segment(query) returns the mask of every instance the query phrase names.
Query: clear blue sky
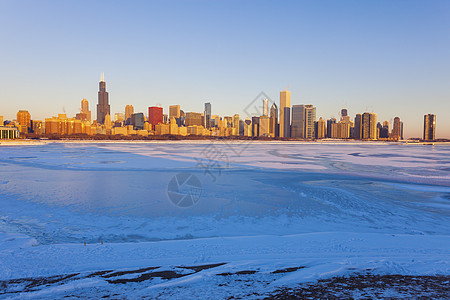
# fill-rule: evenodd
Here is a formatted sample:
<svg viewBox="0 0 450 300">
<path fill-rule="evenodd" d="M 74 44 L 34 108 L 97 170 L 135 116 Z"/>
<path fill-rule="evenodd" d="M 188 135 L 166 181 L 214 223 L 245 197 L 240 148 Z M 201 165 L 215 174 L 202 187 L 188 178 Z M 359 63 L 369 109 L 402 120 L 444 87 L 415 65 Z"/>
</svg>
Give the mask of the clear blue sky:
<svg viewBox="0 0 450 300">
<path fill-rule="evenodd" d="M 149 105 L 162 104 L 166 112 L 170 104 L 181 104 L 183 111 L 202 111 L 204 102 L 211 101 L 213 114 L 228 115 L 239 113 L 262 91 L 279 102 L 279 92 L 288 86 L 292 93 L 292 104 L 314 104 L 317 108 L 317 117 L 337 117 L 341 107 L 347 107 L 351 116 L 368 111 L 377 113 L 379 121 L 391 120 L 397 115 L 405 122 L 405 137 L 418 137 L 422 135 L 423 115 L 430 112 L 437 115 L 437 136 L 450 138 L 450 1 L 140 1 L 20 1 L 0 0 L 0 115 L 12 120 L 19 109 L 29 109 L 33 119 L 42 119 L 65 111 L 71 117 L 79 111 L 81 98 L 88 98 L 94 116 L 100 72 L 105 72 L 112 113 L 123 111 L 126 104 L 133 104 L 136 111 L 146 112 Z"/>
</svg>

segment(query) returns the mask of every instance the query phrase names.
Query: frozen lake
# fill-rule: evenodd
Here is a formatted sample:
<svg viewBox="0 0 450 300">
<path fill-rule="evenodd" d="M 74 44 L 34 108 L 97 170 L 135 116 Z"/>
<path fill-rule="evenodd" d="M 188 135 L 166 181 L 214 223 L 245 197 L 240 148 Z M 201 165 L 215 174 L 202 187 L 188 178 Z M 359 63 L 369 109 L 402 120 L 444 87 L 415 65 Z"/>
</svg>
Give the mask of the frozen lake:
<svg viewBox="0 0 450 300">
<path fill-rule="evenodd" d="M 236 142 L 153 142 L 149 143 L 53 143 L 0 147 L 0 298 L 14 298 L 111 297 L 178 299 L 197 298 L 224 299 L 229 297 L 260 298 L 271 294 L 281 287 L 294 287 L 301 282 L 314 282 L 319 279 L 356 274 L 382 275 L 393 274 L 416 276 L 431 275 L 437 282 L 447 280 L 450 266 L 450 146 L 361 143 L 320 144 L 316 143 Z M 386 286 L 379 291 L 390 297 L 404 297 Z M 436 293 L 446 293 L 437 286 Z"/>
<path fill-rule="evenodd" d="M 345 231 L 421 234 L 448 234 L 450 221 L 450 145 L 363 144 L 345 143 L 340 144 L 239 142 L 153 142 L 149 143 L 54 143 L 32 146 L 8 146 L 0 148 L 0 231 L 21 233 L 36 238 L 40 244 L 91 242 L 135 242 L 206 237 L 267 234 L 281 235 L 314 232 Z"/>
</svg>

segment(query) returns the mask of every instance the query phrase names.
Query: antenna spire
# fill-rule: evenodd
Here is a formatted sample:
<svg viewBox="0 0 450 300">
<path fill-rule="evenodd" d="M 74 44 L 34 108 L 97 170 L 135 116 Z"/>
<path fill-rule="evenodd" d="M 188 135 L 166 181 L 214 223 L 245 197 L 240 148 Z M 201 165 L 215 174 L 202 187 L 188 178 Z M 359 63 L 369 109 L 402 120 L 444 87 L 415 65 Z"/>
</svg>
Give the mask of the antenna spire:
<svg viewBox="0 0 450 300">
<path fill-rule="evenodd" d="M 104 72 L 102 72 L 101 75 L 100 81 L 103 82 L 104 82 Z"/>
</svg>

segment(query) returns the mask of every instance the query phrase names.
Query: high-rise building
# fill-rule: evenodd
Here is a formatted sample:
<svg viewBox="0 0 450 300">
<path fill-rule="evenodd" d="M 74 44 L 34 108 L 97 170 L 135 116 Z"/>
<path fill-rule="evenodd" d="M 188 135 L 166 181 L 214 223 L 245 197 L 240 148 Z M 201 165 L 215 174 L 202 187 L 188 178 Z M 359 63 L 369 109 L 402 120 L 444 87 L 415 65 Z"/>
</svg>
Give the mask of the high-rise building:
<svg viewBox="0 0 450 300">
<path fill-rule="evenodd" d="M 379 137 L 380 138 L 386 139 L 389 138 L 389 123 L 388 121 L 384 121 L 382 127 L 380 128 Z"/>
<path fill-rule="evenodd" d="M 329 138 L 333 138 L 332 131 L 332 124 L 336 124 L 336 119 L 334 118 L 330 118 L 332 119 L 328 119 L 327 122 L 326 126 L 327 132 L 326 136 Z"/>
<path fill-rule="evenodd" d="M 269 117 L 267 116 L 263 116 L 259 117 L 259 130 L 258 135 L 261 136 L 269 136 Z"/>
<path fill-rule="evenodd" d="M 204 122 L 203 126 L 208 129 L 212 128 L 211 127 L 211 103 L 208 102 L 204 104 Z"/>
<path fill-rule="evenodd" d="M 284 107 L 284 117 L 283 115 L 284 121 L 284 127 L 283 125 L 284 131 L 284 137 L 290 137 L 291 130 L 290 127 L 291 127 L 290 124 L 290 112 L 291 108 L 289 107 Z"/>
<path fill-rule="evenodd" d="M 291 132 L 291 137 L 296 138 L 305 138 L 305 106 L 303 105 L 293 105 L 292 108 Z"/>
<path fill-rule="evenodd" d="M 29 129 L 31 129 L 31 117 L 30 113 L 26 110 L 19 110 L 17 114 L 17 122 L 22 126 L 28 130 Z"/>
<path fill-rule="evenodd" d="M 395 117 L 394 120 L 393 127 L 392 131 L 391 136 L 392 139 L 397 140 L 401 139 L 401 122 L 399 117 Z"/>
<path fill-rule="evenodd" d="M 248 117 L 244 122 L 244 136 L 251 137 L 252 135 L 252 122 Z"/>
<path fill-rule="evenodd" d="M 401 120 L 400 125 L 400 139 L 403 140 L 404 139 L 403 130 L 403 123 Z"/>
<path fill-rule="evenodd" d="M 3 126 L 4 124 L 4 120 L 3 116 L 0 116 L 0 126 Z"/>
<path fill-rule="evenodd" d="M 316 123 L 315 134 L 315 138 L 320 139 L 322 139 L 326 137 L 326 133 L 327 133 L 326 129 L 326 125 L 325 120 L 321 119 L 323 118 L 321 116 L 318 121 Z"/>
<path fill-rule="evenodd" d="M 185 122 L 186 126 L 203 126 L 202 123 L 202 117 L 201 113 L 193 112 L 186 112 L 185 118 Z"/>
<path fill-rule="evenodd" d="M 142 113 L 135 113 L 131 115 L 131 125 L 133 125 L 133 129 L 136 130 L 142 130 L 144 127 L 144 114 Z M 153 126 L 157 124 L 155 124 L 149 123 L 152 124 Z"/>
<path fill-rule="evenodd" d="M 154 131 L 154 126 L 158 124 L 162 124 L 164 120 L 163 119 L 163 108 L 158 106 L 151 106 L 153 107 L 148 107 L 148 121 L 152 126 Z"/>
<path fill-rule="evenodd" d="M 91 111 L 89 109 L 89 104 L 88 100 L 84 98 L 81 102 L 81 113 L 86 115 L 86 119 L 87 121 L 91 121 Z"/>
<path fill-rule="evenodd" d="M 239 130 L 240 118 L 239 114 L 235 114 L 233 117 L 233 125 L 234 135 L 239 135 Z"/>
<path fill-rule="evenodd" d="M 290 135 L 290 118 L 291 96 L 291 92 L 286 90 L 280 92 L 280 122 L 279 120 L 280 126 L 279 125 L 280 131 L 280 137 L 289 137 Z M 284 114 L 286 113 L 286 109 L 284 108 L 289 108 L 289 113 L 288 115 Z"/>
<path fill-rule="evenodd" d="M 375 140 L 377 139 L 377 117 L 375 113 L 367 113 L 367 112 L 362 115 L 362 139 Z"/>
<path fill-rule="evenodd" d="M 344 117 L 348 116 L 348 110 L 344 108 L 342 109 L 341 110 L 341 121 L 343 118 Z"/>
<path fill-rule="evenodd" d="M 269 101 L 268 99 L 264 99 L 263 102 L 263 116 L 269 116 Z"/>
<path fill-rule="evenodd" d="M 361 114 L 357 114 L 355 118 L 354 130 L 353 133 L 354 133 L 353 138 L 358 139 L 362 139 L 362 116 Z"/>
<path fill-rule="evenodd" d="M 278 109 L 275 103 L 273 103 L 270 110 L 269 130 L 269 135 L 272 137 L 277 137 L 279 136 L 278 127 Z"/>
<path fill-rule="evenodd" d="M 125 110 L 125 121 L 129 120 L 130 119 L 132 114 L 134 113 L 134 109 L 133 105 L 126 105 Z"/>
<path fill-rule="evenodd" d="M 337 123 L 337 135 L 336 137 L 340 139 L 346 139 L 350 137 L 350 123 L 342 121 L 341 121 Z"/>
<path fill-rule="evenodd" d="M 252 136 L 255 137 L 259 136 L 259 121 L 260 117 L 255 117 L 257 116 L 253 117 L 252 118 Z"/>
<path fill-rule="evenodd" d="M 435 140 L 436 122 L 436 115 L 432 114 L 426 114 L 428 115 L 424 115 L 424 124 L 423 139 L 426 141 L 430 141 Z"/>
<path fill-rule="evenodd" d="M 101 78 L 99 84 L 98 100 L 97 109 L 97 123 L 100 124 L 104 124 L 106 114 L 110 114 L 109 96 L 107 91 L 106 90 L 106 83 L 104 80 L 104 75 L 102 72 Z"/>
<path fill-rule="evenodd" d="M 299 138 L 314 139 L 315 135 L 316 108 L 312 105 L 293 105 L 292 108 L 291 134 L 292 137 Z"/>
<path fill-rule="evenodd" d="M 305 105 L 305 111 L 304 109 L 305 115 L 305 125 L 304 138 L 309 139 L 314 139 L 315 135 L 315 126 L 314 126 L 316 119 L 316 108 L 312 105 Z"/>
<path fill-rule="evenodd" d="M 180 118 L 181 114 L 181 112 L 180 105 L 170 105 L 169 108 L 169 120 L 171 120 L 173 118 L 177 119 Z"/>
</svg>

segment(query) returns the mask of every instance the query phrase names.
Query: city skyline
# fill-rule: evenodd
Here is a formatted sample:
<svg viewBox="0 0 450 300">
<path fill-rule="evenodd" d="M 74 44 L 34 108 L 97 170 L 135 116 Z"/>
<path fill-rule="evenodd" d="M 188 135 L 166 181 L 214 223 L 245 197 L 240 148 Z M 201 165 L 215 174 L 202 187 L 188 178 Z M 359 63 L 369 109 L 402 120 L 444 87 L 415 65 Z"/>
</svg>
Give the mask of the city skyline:
<svg viewBox="0 0 450 300">
<path fill-rule="evenodd" d="M 428 3 L 413 1 L 367 3 L 347 2 L 321 4 L 304 2 L 286 2 L 282 7 L 270 2 L 248 2 L 237 10 L 235 2 L 209 3 L 181 2 L 168 12 L 168 4 L 153 2 L 138 2 L 125 6 L 113 2 L 105 6 L 98 3 L 61 3 L 50 1 L 42 4 L 29 1 L 27 6 L 11 2 L 1 2 L 2 27 L 13 28 L 0 34 L 7 47 L 0 50 L 7 59 L 0 71 L 2 109 L 0 113 L 7 120 L 13 120 L 20 109 L 29 110 L 33 118 L 42 120 L 49 115 L 64 113 L 71 116 L 80 112 L 80 99 L 85 98 L 92 104 L 96 103 L 98 72 L 105 71 L 110 94 L 111 118 L 131 102 L 136 112 L 146 112 L 149 106 L 163 105 L 165 112 L 170 105 L 179 104 L 187 111 L 203 111 L 204 102 L 212 102 L 212 115 L 232 116 L 237 113 L 243 116 L 244 109 L 262 90 L 278 104 L 278 93 L 289 84 L 292 95 L 291 104 L 313 104 L 317 109 L 317 118 L 338 118 L 340 109 L 346 107 L 352 117 L 357 113 L 376 112 L 379 120 L 393 122 L 398 115 L 405 124 L 405 137 L 422 137 L 424 114 L 436 114 L 437 123 L 436 138 L 450 138 L 450 104 L 448 92 L 445 88 L 450 79 L 447 71 L 450 67 L 450 43 L 442 37 L 450 24 L 445 12 L 449 11 L 450 3 L 443 1 Z M 125 19 L 121 24 L 93 17 L 103 7 L 112 17 Z M 268 15 L 267 22 L 260 22 L 259 15 Z M 98 36 L 93 28 L 102 28 L 102 36 Z M 189 15 L 190 23 L 183 22 L 185 13 Z M 23 88 L 23 73 L 28 84 Z M 283 41 L 285 47 L 276 46 Z"/>
<path fill-rule="evenodd" d="M 276 111 L 276 102 L 272 102 L 270 118 L 268 109 L 269 100 L 263 92 L 250 104 L 256 110 L 250 115 L 248 110 L 241 120 L 239 114 L 228 116 L 211 114 L 211 102 L 204 103 L 204 112 L 184 112 L 179 105 L 170 105 L 165 114 L 162 105 L 148 107 L 148 116 L 141 112 L 135 112 L 132 104 L 125 105 L 125 113 L 117 111 L 112 119 L 108 100 L 110 95 L 106 90 L 106 84 L 104 73 L 100 74 L 97 110 L 97 119 L 91 123 L 91 115 L 88 99 L 82 98 L 80 112 L 74 117 L 67 117 L 67 114 L 60 114 L 56 117 L 45 118 L 45 122 L 32 118 L 28 110 L 19 110 L 12 124 L 18 125 L 18 130 L 22 133 L 33 133 L 38 135 L 49 134 L 67 135 L 78 134 L 94 135 L 98 134 L 109 135 L 163 135 L 167 134 L 183 136 L 187 135 L 214 136 L 242 136 L 307 139 L 308 140 L 328 138 L 370 140 L 404 140 L 404 124 L 399 117 L 395 117 L 391 129 L 389 121 L 377 120 L 377 114 L 372 112 L 357 113 L 353 121 L 349 115 L 347 107 L 340 110 L 340 121 L 333 117 L 325 121 L 321 117 L 317 120 L 316 109 L 312 104 L 291 105 L 291 94 L 289 90 L 280 91 L 279 105 L 282 109 L 278 115 Z M 436 114 L 429 114 L 424 116 L 423 140 L 431 141 L 436 139 Z M 8 128 L 0 127 L 5 130 L 2 135 L 11 133 Z M 3 126 L 3 116 L 0 116 L 1 122 L 0 126 Z M 247 128 L 246 124 L 251 126 L 251 134 Z M 261 107 L 257 105 L 259 99 Z"/>
</svg>

